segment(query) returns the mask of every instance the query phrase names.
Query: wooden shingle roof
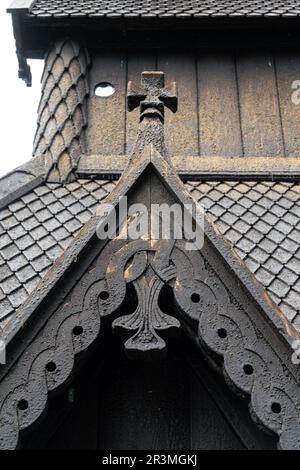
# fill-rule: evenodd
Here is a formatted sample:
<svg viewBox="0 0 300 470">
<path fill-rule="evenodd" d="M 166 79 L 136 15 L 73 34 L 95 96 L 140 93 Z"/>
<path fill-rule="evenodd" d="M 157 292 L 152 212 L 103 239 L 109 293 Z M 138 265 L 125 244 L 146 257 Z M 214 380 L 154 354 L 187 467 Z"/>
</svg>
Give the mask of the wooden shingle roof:
<svg viewBox="0 0 300 470">
<path fill-rule="evenodd" d="M 50 16 L 78 16 L 137 17 L 217 17 L 230 17 L 241 16 L 245 17 L 268 16 L 300 16 L 300 4 L 299 0 L 278 1 L 269 0 L 265 1 L 241 0 L 237 1 L 229 0 L 190 0 L 186 1 L 180 0 L 130 0 L 128 1 L 118 0 L 36 0 L 31 9 L 31 14 L 39 17 Z"/>
</svg>

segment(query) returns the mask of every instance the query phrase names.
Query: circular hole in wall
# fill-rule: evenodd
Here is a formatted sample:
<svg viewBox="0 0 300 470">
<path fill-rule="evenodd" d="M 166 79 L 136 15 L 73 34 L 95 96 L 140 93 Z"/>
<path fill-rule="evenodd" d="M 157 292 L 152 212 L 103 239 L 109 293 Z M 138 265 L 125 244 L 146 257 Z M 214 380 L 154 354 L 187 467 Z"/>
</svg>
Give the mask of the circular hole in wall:
<svg viewBox="0 0 300 470">
<path fill-rule="evenodd" d="M 200 301 L 200 295 L 197 293 L 193 293 L 191 296 L 191 301 L 194 303 L 199 303 Z"/>
<path fill-rule="evenodd" d="M 112 96 L 115 92 L 116 91 L 114 86 L 111 83 L 107 82 L 100 82 L 95 88 L 95 95 L 103 98 Z"/>
<path fill-rule="evenodd" d="M 73 334 L 77 336 L 81 335 L 83 333 L 83 329 L 82 326 L 78 325 L 74 327 L 73 330 Z"/>
<path fill-rule="evenodd" d="M 104 291 L 100 292 L 99 296 L 101 300 L 107 300 L 109 297 L 109 293 L 107 291 Z"/>
<path fill-rule="evenodd" d="M 271 409 L 273 413 L 278 414 L 281 412 L 281 407 L 280 403 L 276 402 L 273 402 L 271 406 Z"/>
<path fill-rule="evenodd" d="M 246 375 L 252 375 L 254 371 L 253 366 L 250 364 L 245 364 L 243 367 L 243 369 Z"/>
<path fill-rule="evenodd" d="M 219 337 L 223 339 L 225 339 L 227 337 L 227 333 L 226 329 L 222 328 L 219 328 L 217 332 Z"/>
<path fill-rule="evenodd" d="M 49 372 L 54 372 L 56 370 L 56 366 L 55 362 L 51 361 L 47 363 L 46 366 L 46 370 Z"/>
<path fill-rule="evenodd" d="M 29 405 L 27 400 L 23 399 L 21 399 L 18 403 L 18 409 L 23 411 L 27 409 Z"/>
</svg>

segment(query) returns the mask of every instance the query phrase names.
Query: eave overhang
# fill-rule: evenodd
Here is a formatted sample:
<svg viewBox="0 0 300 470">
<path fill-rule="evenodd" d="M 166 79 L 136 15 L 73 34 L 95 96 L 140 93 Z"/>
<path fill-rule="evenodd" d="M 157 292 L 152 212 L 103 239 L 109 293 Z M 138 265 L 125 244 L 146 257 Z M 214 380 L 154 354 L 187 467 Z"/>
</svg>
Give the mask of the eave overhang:
<svg viewBox="0 0 300 470">
<path fill-rule="evenodd" d="M 182 49 L 193 46 L 205 50 L 211 48 L 255 48 L 270 47 L 291 48 L 298 44 L 300 39 L 300 17 L 296 16 L 287 17 L 263 16 L 244 17 L 240 16 L 232 17 L 225 16 L 211 17 L 153 17 L 131 16 L 96 16 L 80 15 L 76 17 L 65 14 L 61 16 L 34 16 L 31 12 L 34 0 L 15 0 L 7 10 L 12 16 L 13 28 L 16 41 L 16 50 L 19 62 L 19 77 L 26 81 L 27 86 L 31 86 L 31 78 L 30 69 L 25 60 L 30 59 L 42 59 L 51 44 L 63 37 L 71 37 L 83 41 L 88 48 L 96 49 L 107 48 L 114 49 L 124 48 L 137 50 L 142 45 L 143 49 L 152 48 L 171 48 Z"/>
</svg>

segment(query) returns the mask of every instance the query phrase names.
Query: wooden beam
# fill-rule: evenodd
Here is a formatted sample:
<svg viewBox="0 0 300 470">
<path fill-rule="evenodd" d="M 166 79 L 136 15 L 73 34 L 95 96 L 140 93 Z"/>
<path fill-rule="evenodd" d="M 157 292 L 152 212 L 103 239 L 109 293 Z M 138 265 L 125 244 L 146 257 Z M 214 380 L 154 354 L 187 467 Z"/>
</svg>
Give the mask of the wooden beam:
<svg viewBox="0 0 300 470">
<path fill-rule="evenodd" d="M 174 164 L 179 175 L 184 178 L 189 177 L 216 177 L 220 178 L 249 179 L 251 178 L 258 179 L 291 178 L 300 178 L 300 158 L 270 157 L 188 157 L 186 160 L 179 157 L 174 157 Z"/>
<path fill-rule="evenodd" d="M 125 168 L 129 161 L 128 155 L 83 155 L 80 160 L 77 169 L 77 173 L 81 175 L 101 176 L 106 177 L 110 175 L 119 176 L 122 174 Z"/>
<path fill-rule="evenodd" d="M 13 0 L 9 7 L 7 9 L 7 13 L 16 13 L 27 12 L 30 8 L 34 2 L 34 0 Z"/>
<path fill-rule="evenodd" d="M 226 179 L 283 180 L 300 181 L 300 157 L 293 158 L 288 157 L 204 157 L 190 156 L 186 157 L 174 156 L 172 162 L 179 176 L 184 179 Z M 78 166 L 78 174 L 84 176 L 89 175 L 103 178 L 112 177 L 110 178 L 118 177 L 124 170 L 129 161 L 129 157 L 125 155 L 112 156 L 108 155 L 92 155 L 88 156 L 84 155 L 81 159 Z"/>
</svg>

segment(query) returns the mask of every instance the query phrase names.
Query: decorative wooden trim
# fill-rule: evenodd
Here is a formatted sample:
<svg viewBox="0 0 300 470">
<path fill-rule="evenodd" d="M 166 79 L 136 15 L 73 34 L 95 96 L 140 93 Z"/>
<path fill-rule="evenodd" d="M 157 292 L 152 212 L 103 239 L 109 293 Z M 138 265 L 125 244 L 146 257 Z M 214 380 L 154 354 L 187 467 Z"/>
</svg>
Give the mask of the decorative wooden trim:
<svg viewBox="0 0 300 470">
<path fill-rule="evenodd" d="M 222 179 L 257 180 L 283 180 L 300 181 L 300 157 L 221 157 L 212 156 L 206 157 L 189 156 L 185 157 L 179 156 L 173 156 L 172 163 L 176 171 L 182 179 Z M 103 178 L 117 178 L 124 170 L 129 161 L 129 157 L 125 155 L 85 155 L 81 157 L 78 167 L 77 173 L 82 176 L 97 176 Z"/>
<path fill-rule="evenodd" d="M 26 302 L 15 314 L 13 320 L 3 330 L 3 340 L 9 342 L 17 333 L 55 286 L 65 271 L 70 268 L 73 262 L 79 255 L 81 251 L 94 235 L 101 218 L 95 214 L 82 229 L 69 247 L 54 264 L 52 268 L 45 276 L 41 282 L 38 290 L 33 292 Z M 246 286 L 251 295 L 261 307 L 265 314 L 276 327 L 290 345 L 295 339 L 299 339 L 299 335 L 280 310 L 265 294 L 264 290 L 230 246 L 217 231 L 215 226 L 206 219 L 205 233 L 224 259 Z M 150 164 L 155 168 L 158 174 L 162 174 L 164 183 L 171 193 L 176 194 L 181 204 L 193 204 L 194 200 L 189 192 L 183 187 L 181 182 L 171 166 L 156 152 L 148 146 L 137 161 L 126 168 L 115 189 L 107 197 L 105 202 L 115 207 L 119 204 L 119 197 L 126 195 L 131 188 Z"/>
<path fill-rule="evenodd" d="M 171 330 L 180 326 L 178 320 L 157 310 L 157 304 L 159 289 L 152 290 L 150 303 L 147 293 L 141 287 L 146 282 L 149 286 L 153 285 L 145 270 L 149 266 L 161 285 L 169 285 L 175 294 L 171 312 L 180 312 L 182 317 L 192 323 L 193 336 L 198 325 L 198 340 L 218 356 L 223 357 L 223 369 L 226 380 L 239 394 L 250 396 L 250 411 L 255 421 L 278 435 L 280 449 L 300 449 L 300 415 L 299 372 L 287 366 L 283 345 L 274 338 L 274 333 L 253 302 L 244 307 L 240 302 L 241 289 L 232 274 L 228 276 L 230 287 L 223 283 L 222 263 L 219 272 L 219 260 L 212 246 L 207 244 L 202 252 L 186 251 L 184 240 L 171 243 L 167 241 L 148 242 L 140 240 L 131 242 L 115 239 L 106 246 L 92 267 L 88 270 L 32 343 L 24 352 L 15 366 L 3 381 L 0 398 L 0 414 L 1 424 L 0 449 L 14 449 L 18 443 L 19 432 L 31 426 L 45 411 L 49 393 L 61 386 L 67 381 L 74 368 L 75 356 L 90 347 L 99 336 L 103 317 L 112 316 L 119 310 L 119 316 L 113 323 L 113 328 L 123 330 L 132 335 L 125 345 L 130 357 L 137 359 L 143 353 L 154 355 L 164 350 L 165 343 L 156 332 Z M 138 288 L 139 306 L 133 314 L 125 317 L 120 308 L 126 296 L 126 285 L 130 283 L 141 283 Z M 151 309 L 140 311 L 143 301 L 156 310 L 152 317 Z M 150 249 L 153 255 L 148 266 L 147 253 Z M 148 322 L 142 318 L 149 313 Z M 197 295 L 197 303 L 192 299 Z"/>
</svg>

